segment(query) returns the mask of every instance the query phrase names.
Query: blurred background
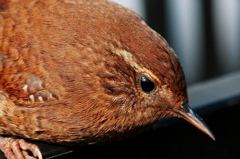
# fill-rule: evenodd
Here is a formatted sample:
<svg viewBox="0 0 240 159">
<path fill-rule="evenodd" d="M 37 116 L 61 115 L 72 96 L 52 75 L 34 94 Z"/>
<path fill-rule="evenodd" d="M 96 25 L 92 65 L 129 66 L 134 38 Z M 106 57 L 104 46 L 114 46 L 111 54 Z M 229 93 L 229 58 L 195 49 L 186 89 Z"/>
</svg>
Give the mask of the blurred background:
<svg viewBox="0 0 240 159">
<path fill-rule="evenodd" d="M 151 27 L 163 36 L 167 40 L 178 56 L 183 66 L 188 84 L 193 84 L 197 82 L 222 75 L 239 70 L 240 70 L 240 0 L 164 0 L 111 0 L 133 10 L 143 17 L 150 27 Z"/>
</svg>

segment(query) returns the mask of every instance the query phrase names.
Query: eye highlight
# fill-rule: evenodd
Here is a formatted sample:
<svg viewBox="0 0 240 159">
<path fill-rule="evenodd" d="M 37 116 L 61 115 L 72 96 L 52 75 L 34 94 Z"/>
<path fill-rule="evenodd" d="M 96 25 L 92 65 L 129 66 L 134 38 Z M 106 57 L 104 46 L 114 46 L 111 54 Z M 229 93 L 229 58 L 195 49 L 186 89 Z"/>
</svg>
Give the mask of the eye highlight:
<svg viewBox="0 0 240 159">
<path fill-rule="evenodd" d="M 141 87 L 141 90 L 142 88 L 143 92 L 148 93 L 148 94 L 152 92 L 156 87 L 155 83 L 151 81 L 148 77 L 144 76 L 143 75 L 140 79 L 139 83 Z"/>
</svg>

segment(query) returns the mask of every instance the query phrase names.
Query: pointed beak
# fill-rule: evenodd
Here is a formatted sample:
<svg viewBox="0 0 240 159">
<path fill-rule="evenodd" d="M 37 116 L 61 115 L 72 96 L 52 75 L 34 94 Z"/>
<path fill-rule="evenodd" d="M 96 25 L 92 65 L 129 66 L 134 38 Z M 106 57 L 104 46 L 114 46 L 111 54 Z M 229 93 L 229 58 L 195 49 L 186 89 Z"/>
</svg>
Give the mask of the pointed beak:
<svg viewBox="0 0 240 159">
<path fill-rule="evenodd" d="M 200 117 L 189 107 L 187 103 L 182 105 L 182 109 L 178 110 L 171 110 L 177 114 L 177 116 L 178 116 L 186 120 L 203 132 L 207 135 L 214 140 L 215 140 L 215 138 L 213 134 L 209 128 L 201 118 L 202 117 Z"/>
</svg>

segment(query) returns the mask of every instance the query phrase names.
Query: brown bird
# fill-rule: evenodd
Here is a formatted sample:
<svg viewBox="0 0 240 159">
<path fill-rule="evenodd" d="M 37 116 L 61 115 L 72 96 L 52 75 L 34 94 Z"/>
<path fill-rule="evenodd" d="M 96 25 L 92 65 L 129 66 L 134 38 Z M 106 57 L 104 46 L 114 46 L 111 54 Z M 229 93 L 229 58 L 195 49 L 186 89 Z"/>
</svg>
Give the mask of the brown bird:
<svg viewBox="0 0 240 159">
<path fill-rule="evenodd" d="M 182 68 L 175 53 L 164 39 L 157 33 L 147 26 L 143 19 L 130 10 L 107 0 L 0 0 L 0 135 L 12 135 L 35 140 L 40 140 L 58 144 L 73 145 L 101 144 L 121 140 L 137 134 L 159 119 L 169 116 L 176 116 L 184 118 L 209 136 L 214 139 L 213 135 L 202 119 L 193 112 L 188 105 L 186 85 Z M 1 149 L 7 157 L 21 159 L 28 156 L 23 150 L 31 150 L 35 157 L 42 158 L 39 148 L 35 145 L 26 143 L 23 139 L 18 140 L 1 136 L 0 141 Z"/>
</svg>

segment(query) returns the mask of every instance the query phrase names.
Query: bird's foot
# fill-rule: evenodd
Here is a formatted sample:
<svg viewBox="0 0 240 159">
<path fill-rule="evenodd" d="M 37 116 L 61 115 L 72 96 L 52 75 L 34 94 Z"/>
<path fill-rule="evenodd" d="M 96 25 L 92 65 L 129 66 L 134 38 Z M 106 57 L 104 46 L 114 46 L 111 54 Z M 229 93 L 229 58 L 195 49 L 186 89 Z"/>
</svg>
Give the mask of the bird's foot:
<svg viewBox="0 0 240 159">
<path fill-rule="evenodd" d="M 4 137 L 0 137 L 0 148 L 4 153 L 7 158 L 8 159 L 34 159 L 39 158 L 37 159 L 42 159 L 42 155 L 38 146 L 34 144 L 28 143 L 24 140 L 22 139 L 16 139 Z M 29 150 L 31 154 L 33 155 L 29 154 Z"/>
</svg>

